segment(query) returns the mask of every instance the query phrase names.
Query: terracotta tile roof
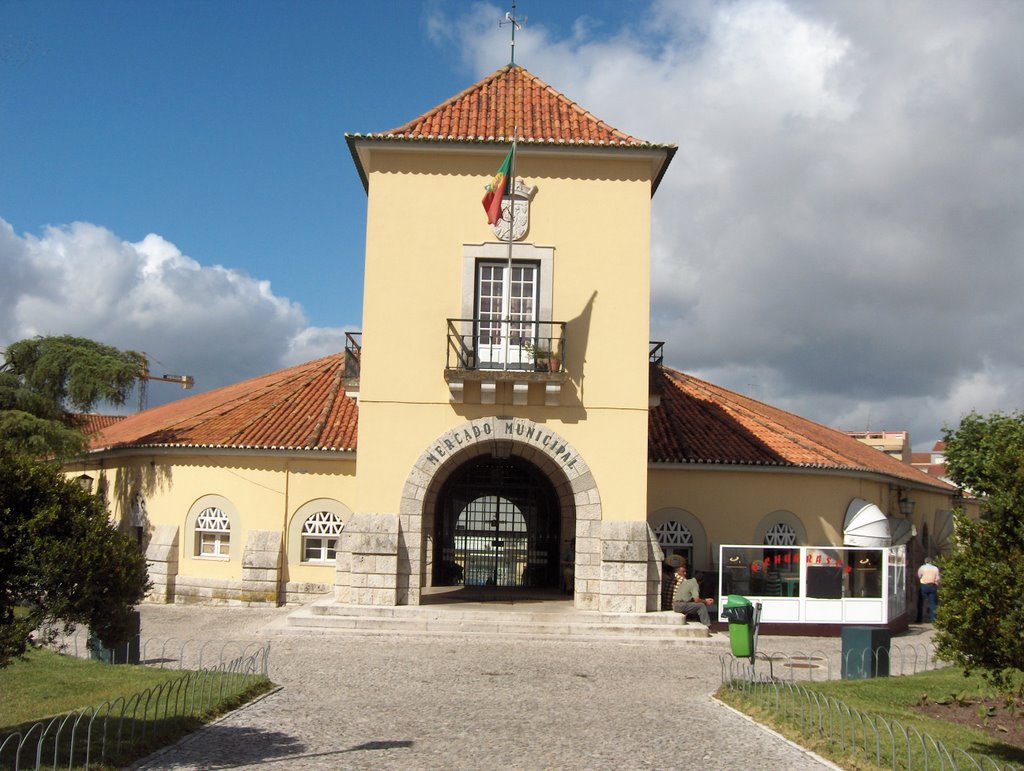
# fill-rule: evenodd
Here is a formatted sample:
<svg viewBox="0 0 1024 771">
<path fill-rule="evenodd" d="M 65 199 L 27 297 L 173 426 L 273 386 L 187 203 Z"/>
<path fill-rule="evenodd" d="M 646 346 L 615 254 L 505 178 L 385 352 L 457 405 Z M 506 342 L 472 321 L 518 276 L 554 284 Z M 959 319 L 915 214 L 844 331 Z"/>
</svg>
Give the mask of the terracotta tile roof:
<svg viewBox="0 0 1024 771">
<path fill-rule="evenodd" d="M 610 126 L 520 66 L 507 65 L 467 89 L 407 123 L 387 131 L 370 134 L 376 138 L 414 139 L 442 141 L 509 141 L 518 124 L 518 142 L 549 144 L 594 144 L 650 147 L 651 143 L 640 140 Z"/>
<path fill-rule="evenodd" d="M 656 149 L 665 151 L 665 158 L 657 172 L 652 191 L 656 190 L 677 148 L 673 145 L 654 143 L 639 139 L 611 126 L 520 66 L 507 65 L 407 123 L 389 130 L 364 134 L 346 134 L 346 139 L 363 183 L 367 187 L 367 178 L 355 146 L 356 141 L 508 144 L 515 132 L 519 144 L 571 147 L 601 147 L 639 149 Z"/>
<path fill-rule="evenodd" d="M 343 352 L 137 413 L 105 429 L 91 440 L 92 451 L 130 447 L 174 446 L 279 449 L 308 449 L 328 451 L 354 450 L 357 442 L 358 409 L 354 400 L 345 396 L 343 384 L 345 356 Z"/>
<path fill-rule="evenodd" d="M 728 464 L 831 469 L 878 473 L 922 485 L 952 490 L 950 486 L 841 432 L 674 370 L 663 368 L 661 403 L 649 412 L 649 461 L 688 464 Z"/>
<path fill-rule="evenodd" d="M 89 436 L 96 434 L 105 429 L 125 419 L 128 416 L 118 415 L 107 415 L 91 413 L 74 414 L 75 419 L 80 422 L 78 426 L 82 432 Z"/>
<path fill-rule="evenodd" d="M 343 384 L 345 356 L 340 353 L 151 409 L 123 419 L 111 417 L 111 423 L 92 439 L 93 452 L 130 447 L 200 447 L 355 451 L 357 444 L 358 408 L 354 400 L 345 396 Z M 949 491 L 954 488 L 910 465 L 901 462 L 840 432 L 674 370 L 663 368 L 661 405 L 649 411 L 649 460 L 656 463 L 744 465 L 831 469 L 876 473 Z"/>
</svg>

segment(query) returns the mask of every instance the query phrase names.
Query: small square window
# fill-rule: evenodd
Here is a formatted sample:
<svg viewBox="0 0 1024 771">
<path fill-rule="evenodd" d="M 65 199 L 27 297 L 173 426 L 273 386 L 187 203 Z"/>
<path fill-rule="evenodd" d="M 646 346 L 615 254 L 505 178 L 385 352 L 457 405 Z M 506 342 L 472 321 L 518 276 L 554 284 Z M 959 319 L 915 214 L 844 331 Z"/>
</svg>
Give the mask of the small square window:
<svg viewBox="0 0 1024 771">
<path fill-rule="evenodd" d="M 312 561 L 319 562 L 332 561 L 336 559 L 337 538 L 304 537 L 303 542 L 303 561 Z"/>
<path fill-rule="evenodd" d="M 318 561 L 322 559 L 322 546 L 321 548 L 322 539 L 318 538 L 310 538 L 308 537 L 304 539 L 304 561 Z"/>
</svg>

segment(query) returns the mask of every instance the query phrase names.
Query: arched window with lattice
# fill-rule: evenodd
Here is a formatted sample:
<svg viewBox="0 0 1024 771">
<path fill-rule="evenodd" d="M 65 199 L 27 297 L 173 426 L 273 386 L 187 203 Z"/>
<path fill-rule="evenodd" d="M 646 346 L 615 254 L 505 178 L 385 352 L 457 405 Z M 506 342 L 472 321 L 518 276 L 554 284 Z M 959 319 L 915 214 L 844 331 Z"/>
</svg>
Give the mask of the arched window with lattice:
<svg viewBox="0 0 1024 771">
<path fill-rule="evenodd" d="M 769 527 L 765 533 L 764 540 L 764 544 L 774 546 L 793 546 L 797 544 L 798 540 L 798 536 L 794 528 L 787 523 L 777 522 Z"/>
<path fill-rule="evenodd" d="M 694 542 L 693 536 L 689 528 L 684 524 L 674 520 L 669 520 L 655 527 L 655 535 L 666 559 L 672 555 L 677 554 L 686 558 L 688 563 L 692 563 L 692 553 Z"/>
<path fill-rule="evenodd" d="M 764 573 L 763 578 L 764 582 L 762 592 L 765 596 L 797 596 L 799 592 L 799 550 L 784 548 L 796 546 L 799 541 L 799 536 L 795 528 L 788 523 L 777 521 L 766 529 L 763 541 L 766 547 L 763 552 Z"/>
<path fill-rule="evenodd" d="M 303 524 L 301 533 L 302 539 L 302 562 L 327 562 L 335 560 L 338 540 L 344 525 L 340 517 L 335 513 L 328 511 L 317 511 L 306 518 Z"/>
<path fill-rule="evenodd" d="M 227 558 L 230 553 L 230 520 L 223 510 L 217 507 L 207 507 L 197 515 L 195 526 L 195 556 L 202 557 Z"/>
</svg>

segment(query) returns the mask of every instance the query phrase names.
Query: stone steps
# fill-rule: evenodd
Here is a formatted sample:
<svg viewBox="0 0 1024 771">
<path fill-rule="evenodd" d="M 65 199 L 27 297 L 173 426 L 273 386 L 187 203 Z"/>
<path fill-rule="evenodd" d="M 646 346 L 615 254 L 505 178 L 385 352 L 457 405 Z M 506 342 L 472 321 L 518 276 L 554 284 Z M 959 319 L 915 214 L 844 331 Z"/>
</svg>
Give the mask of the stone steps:
<svg viewBox="0 0 1024 771">
<path fill-rule="evenodd" d="M 679 615 L 671 612 L 632 614 L 576 610 L 569 601 L 501 603 L 459 603 L 412 606 L 356 606 L 336 604 L 330 599 L 322 599 L 288 614 L 286 628 L 296 630 L 344 631 L 357 633 L 439 635 L 509 638 L 640 641 L 673 643 L 677 642 L 724 639 L 721 635 L 711 635 L 699 622 L 684 623 Z"/>
</svg>

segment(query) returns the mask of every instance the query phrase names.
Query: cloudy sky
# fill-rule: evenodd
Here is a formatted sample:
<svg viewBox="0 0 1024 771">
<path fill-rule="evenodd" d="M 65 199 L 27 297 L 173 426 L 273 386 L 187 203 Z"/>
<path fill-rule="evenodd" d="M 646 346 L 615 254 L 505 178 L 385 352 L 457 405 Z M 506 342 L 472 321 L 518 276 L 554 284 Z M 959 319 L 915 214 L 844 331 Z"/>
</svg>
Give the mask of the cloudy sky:
<svg viewBox="0 0 1024 771">
<path fill-rule="evenodd" d="M 967 410 L 1024 409 L 1024 86 L 1024 3 L 991 1 L 605 0 L 554 3 L 518 0 L 518 14 L 529 19 L 517 38 L 516 61 L 608 122 L 638 137 L 680 146 L 654 201 L 652 339 L 666 340 L 668 364 L 841 429 L 909 430 L 916 449 L 925 449 Z M 365 199 L 342 136 L 402 124 L 508 62 L 508 29 L 497 26 L 508 6 L 462 2 L 198 2 L 158 3 L 7 0 L 0 7 L 0 344 L 35 334 L 78 334 L 150 353 L 156 372 L 193 374 L 201 390 L 337 350 L 347 329 L 360 328 Z M 152 384 L 150 404 L 182 395 L 173 385 Z"/>
</svg>

